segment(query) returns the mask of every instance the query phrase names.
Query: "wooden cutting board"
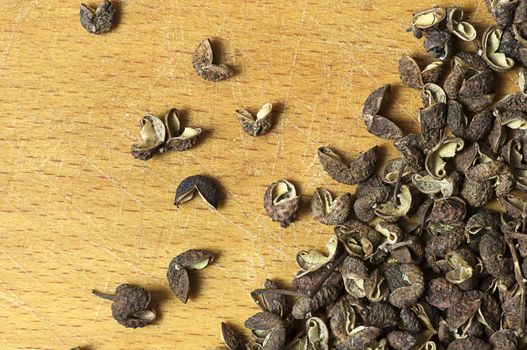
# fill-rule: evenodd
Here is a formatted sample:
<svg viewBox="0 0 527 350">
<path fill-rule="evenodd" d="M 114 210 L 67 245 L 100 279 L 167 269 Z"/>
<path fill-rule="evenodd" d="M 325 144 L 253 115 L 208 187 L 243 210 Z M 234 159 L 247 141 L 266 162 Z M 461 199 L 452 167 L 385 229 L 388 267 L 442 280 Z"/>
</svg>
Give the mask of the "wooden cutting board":
<svg viewBox="0 0 527 350">
<path fill-rule="evenodd" d="M 296 270 L 294 255 L 301 249 L 323 248 L 333 230 L 311 219 L 308 199 L 319 185 L 340 193 L 354 189 L 334 182 L 323 172 L 316 156 L 317 147 L 329 145 L 352 157 L 379 143 L 383 160 L 393 155 L 390 144 L 368 135 L 359 112 L 368 93 L 384 83 L 394 84 L 393 102 L 386 113 L 406 131 L 416 131 L 417 109 L 421 104 L 418 91 L 400 86 L 396 63 L 403 53 L 423 55 L 422 43 L 406 32 L 413 11 L 435 4 L 449 6 L 451 1 L 350 0 L 346 1 L 189 1 L 148 1 L 130 0 L 117 2 L 121 20 L 110 34 L 91 36 L 79 25 L 79 3 L 65 0 L 2 1 L 0 5 L 0 102 L 1 110 L 0 213 L 0 337 L 4 349 L 67 349 L 79 345 L 95 350 L 126 349 L 204 349 L 219 346 L 221 320 L 240 328 L 245 319 L 257 311 L 248 293 L 261 286 L 266 277 L 279 280 L 287 286 Z M 143 162 L 130 157 L 130 145 L 138 138 L 140 117 L 148 112 L 160 116 L 174 106 L 183 111 L 185 124 L 206 130 L 201 142 L 189 152 L 168 154 Z M 134 330 L 121 327 L 111 317 L 110 303 L 90 295 L 92 288 L 110 292 L 125 281 L 151 289 L 159 317 L 155 325 Z M 218 255 L 213 265 L 193 275 L 191 300 L 185 306 L 170 294 L 164 273 L 171 258 L 190 248 L 209 249 Z M 285 177 L 296 184 L 306 204 L 298 220 L 285 230 L 265 216 L 261 200 L 268 184 Z M 221 183 L 225 198 L 218 212 L 208 209 L 200 199 L 176 209 L 172 203 L 176 186 L 185 176 L 206 173 Z M 237 76 L 218 83 L 204 81 L 193 72 L 190 55 L 199 42 L 208 36 L 217 44 L 219 60 L 235 67 Z M 255 111 L 266 101 L 275 104 L 275 125 L 271 133 L 257 139 L 242 133 L 233 111 L 243 107 Z M 481 32 L 491 21 L 482 1 L 457 0 Z M 505 85 L 514 90 L 514 78 L 511 72 Z"/>
</svg>

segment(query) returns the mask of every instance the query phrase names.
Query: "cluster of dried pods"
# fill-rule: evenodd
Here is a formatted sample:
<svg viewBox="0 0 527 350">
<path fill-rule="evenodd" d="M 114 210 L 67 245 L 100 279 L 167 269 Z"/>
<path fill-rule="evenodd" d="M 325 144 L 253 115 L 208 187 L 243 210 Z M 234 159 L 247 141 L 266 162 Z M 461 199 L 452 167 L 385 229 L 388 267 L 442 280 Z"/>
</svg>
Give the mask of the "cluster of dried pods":
<svg viewBox="0 0 527 350">
<path fill-rule="evenodd" d="M 303 350 L 358 350 L 362 349 L 429 350 L 513 350 L 527 347 L 526 308 L 527 250 L 527 93 L 523 33 L 527 33 L 527 0 L 487 0 L 487 6 L 498 23 L 485 32 L 481 43 L 477 43 L 475 27 L 464 20 L 463 9 L 434 7 L 417 13 L 412 19 L 411 30 L 419 38 L 426 32 L 425 50 L 437 60 L 422 66 L 407 54 L 398 61 L 402 84 L 420 91 L 423 107 L 417 109 L 420 133 L 405 133 L 382 112 L 389 100 L 390 85 L 385 85 L 372 92 L 365 101 L 362 113 L 368 131 L 378 137 L 392 141 L 399 157 L 387 161 L 377 176 L 377 146 L 369 149 L 350 162 L 329 147 L 320 147 L 317 152 L 322 167 L 333 180 L 346 185 L 356 185 L 355 194 L 345 193 L 335 198 L 329 190 L 319 187 L 312 196 L 311 207 L 314 219 L 323 224 L 334 226 L 334 234 L 329 238 L 326 253 L 317 250 L 301 251 L 295 256 L 299 271 L 292 280 L 293 289 L 283 289 L 270 280 L 250 294 L 262 311 L 249 318 L 244 325 L 253 333 L 250 341 L 224 323 L 221 328 L 224 342 L 228 349 Z M 301 201 L 292 182 L 281 180 L 269 186 L 264 197 L 264 205 L 268 215 L 284 227 L 294 220 Z M 495 74 L 511 67 L 518 64 L 519 90 L 495 101 Z M 454 52 L 452 37 L 475 43 L 476 52 Z M 496 198 L 502 211 L 493 211 L 488 204 Z"/>
<path fill-rule="evenodd" d="M 147 290 L 141 287 L 129 284 L 121 284 L 116 289 L 114 294 L 108 294 L 93 290 L 92 293 L 99 297 L 112 301 L 111 309 L 113 318 L 120 324 L 128 328 L 141 328 L 153 323 L 156 318 L 156 313 L 151 306 L 151 293 Z M 209 265 L 214 259 L 214 255 L 208 251 L 192 249 L 180 254 L 172 259 L 168 267 L 167 274 L 168 285 L 176 297 L 184 303 L 187 303 L 190 290 L 190 284 L 189 271 L 202 269 Z"/>
</svg>

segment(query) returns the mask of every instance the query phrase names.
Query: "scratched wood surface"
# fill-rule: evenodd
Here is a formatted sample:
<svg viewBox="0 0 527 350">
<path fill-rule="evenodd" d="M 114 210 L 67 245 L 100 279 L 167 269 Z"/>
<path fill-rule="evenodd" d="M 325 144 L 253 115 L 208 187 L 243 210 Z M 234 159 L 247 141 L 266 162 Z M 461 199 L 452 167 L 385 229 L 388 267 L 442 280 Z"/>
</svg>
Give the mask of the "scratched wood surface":
<svg viewBox="0 0 527 350">
<path fill-rule="evenodd" d="M 0 1 L 0 123 L 0 337 L 3 349 L 68 349 L 79 344 L 89 349 L 203 349 L 220 345 L 219 325 L 222 320 L 239 327 L 256 309 L 247 293 L 260 286 L 266 277 L 289 282 L 295 271 L 294 255 L 300 249 L 323 247 L 333 229 L 316 223 L 305 209 L 293 225 L 285 230 L 269 220 L 262 209 L 262 197 L 267 185 L 282 177 L 296 182 L 306 203 L 318 185 L 340 193 L 353 189 L 336 183 L 323 173 L 315 154 L 317 147 L 331 145 L 351 156 L 380 143 L 384 159 L 390 155 L 389 144 L 368 136 L 359 113 L 363 101 L 370 91 L 384 83 L 394 83 L 394 102 L 387 113 L 406 131 L 416 130 L 416 110 L 421 105 L 416 91 L 399 86 L 396 61 L 404 53 L 422 52 L 421 43 L 405 32 L 412 10 L 435 4 L 450 6 L 452 1 L 399 1 L 393 0 L 299 1 L 147 1 L 131 0 L 118 2 L 120 21 L 113 32 L 98 37 L 87 34 L 78 23 L 78 2 L 62 0 Z M 138 119 L 147 111 L 161 116 L 174 105 L 183 110 L 186 123 L 206 130 L 204 139 L 189 152 L 168 154 L 146 162 L 135 160 L 129 154 L 130 145 L 138 135 Z M 137 330 L 124 329 L 111 318 L 110 304 L 90 295 L 92 287 L 109 292 L 123 282 L 135 283 L 151 289 L 159 318 L 155 325 Z M 192 298 L 186 306 L 171 296 L 165 280 L 166 267 L 173 256 L 189 248 L 208 248 L 219 255 L 212 266 L 194 275 Z M 176 186 L 184 177 L 201 173 L 213 176 L 222 184 L 225 200 L 217 213 L 210 210 L 198 199 L 177 209 L 171 204 Z M 194 73 L 190 61 L 191 51 L 205 36 L 215 40 L 222 61 L 235 67 L 238 74 L 232 79 L 218 83 L 205 82 Z M 243 106 L 254 110 L 269 100 L 279 108 L 271 134 L 253 139 L 241 131 L 232 111 Z M 468 18 L 484 26 L 491 22 L 481 1 L 465 0 L 454 3 L 467 9 Z"/>
</svg>

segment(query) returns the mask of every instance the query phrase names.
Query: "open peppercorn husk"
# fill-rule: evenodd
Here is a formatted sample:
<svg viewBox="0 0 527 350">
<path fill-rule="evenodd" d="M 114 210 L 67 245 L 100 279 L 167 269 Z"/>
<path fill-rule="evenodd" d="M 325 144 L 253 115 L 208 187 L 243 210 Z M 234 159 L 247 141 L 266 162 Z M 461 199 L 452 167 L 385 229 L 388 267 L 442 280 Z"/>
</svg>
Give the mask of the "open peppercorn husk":
<svg viewBox="0 0 527 350">
<path fill-rule="evenodd" d="M 197 141 L 202 131 L 200 128 L 193 128 L 189 127 L 181 128 L 180 115 L 180 110 L 173 108 L 162 118 L 151 115 L 146 115 L 140 119 L 141 128 L 140 135 L 140 142 L 131 145 L 131 153 L 134 158 L 144 160 L 148 160 L 157 154 L 161 154 L 170 151 L 185 151 L 191 148 Z"/>
<path fill-rule="evenodd" d="M 141 328 L 153 323 L 156 317 L 156 314 L 154 310 L 150 308 L 151 296 L 149 292 L 143 288 L 127 284 L 122 284 L 117 287 L 114 294 L 108 294 L 93 290 L 92 293 L 99 297 L 112 301 L 112 316 L 118 323 L 128 328 Z"/>
</svg>

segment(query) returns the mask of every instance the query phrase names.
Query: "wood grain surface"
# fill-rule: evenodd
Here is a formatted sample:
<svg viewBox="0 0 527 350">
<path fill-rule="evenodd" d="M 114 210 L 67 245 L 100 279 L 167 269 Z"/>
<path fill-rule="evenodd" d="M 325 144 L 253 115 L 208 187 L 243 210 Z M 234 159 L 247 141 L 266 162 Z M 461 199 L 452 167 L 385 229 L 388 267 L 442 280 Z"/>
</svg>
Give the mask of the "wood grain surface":
<svg viewBox="0 0 527 350">
<path fill-rule="evenodd" d="M 0 123 L 0 337 L 2 349 L 67 349 L 79 345 L 89 349 L 204 349 L 220 346 L 220 321 L 225 321 L 239 328 L 257 310 L 248 293 L 269 277 L 288 284 L 295 272 L 294 256 L 298 250 L 324 246 L 333 229 L 315 222 L 306 208 L 292 226 L 284 230 L 266 216 L 261 203 L 266 186 L 283 177 L 296 183 L 308 208 L 310 196 L 319 185 L 338 193 L 354 189 L 334 182 L 322 170 L 316 157 L 316 148 L 329 144 L 351 157 L 379 143 L 384 160 L 392 154 L 390 144 L 368 135 L 360 115 L 361 104 L 370 91 L 384 83 L 394 83 L 393 103 L 386 113 L 406 131 L 416 131 L 417 109 L 421 104 L 417 91 L 400 86 L 396 63 L 404 52 L 423 57 L 422 43 L 406 32 L 412 11 L 435 4 L 462 6 L 480 31 L 492 22 L 481 0 L 447 1 L 365 0 L 329 1 L 301 0 L 150 1 L 130 0 L 117 2 L 120 18 L 116 29 L 100 37 L 87 34 L 79 24 L 79 2 L 68 0 L 4 1 L 0 1 Z M 147 112 L 161 116 L 174 105 L 183 110 L 185 123 L 207 131 L 199 144 L 189 152 L 168 154 L 143 162 L 130 157 L 130 146 L 138 137 L 140 117 Z M 110 303 L 90 295 L 92 288 L 110 292 L 124 281 L 150 288 L 159 317 L 155 325 L 135 330 L 123 328 L 111 318 Z M 166 268 L 172 257 L 190 248 L 210 249 L 218 255 L 213 265 L 193 275 L 191 300 L 185 306 L 170 294 L 165 278 Z M 193 174 L 210 174 L 222 185 L 225 199 L 216 213 L 198 199 L 176 209 L 171 202 L 178 182 Z M 207 36 L 213 40 L 220 60 L 236 68 L 237 76 L 219 83 L 206 82 L 196 75 L 189 60 L 194 47 Z M 233 111 L 242 107 L 254 110 L 269 100 L 277 106 L 273 131 L 258 139 L 242 133 Z M 514 77 L 509 74 L 505 86 L 513 89 Z"/>
</svg>

